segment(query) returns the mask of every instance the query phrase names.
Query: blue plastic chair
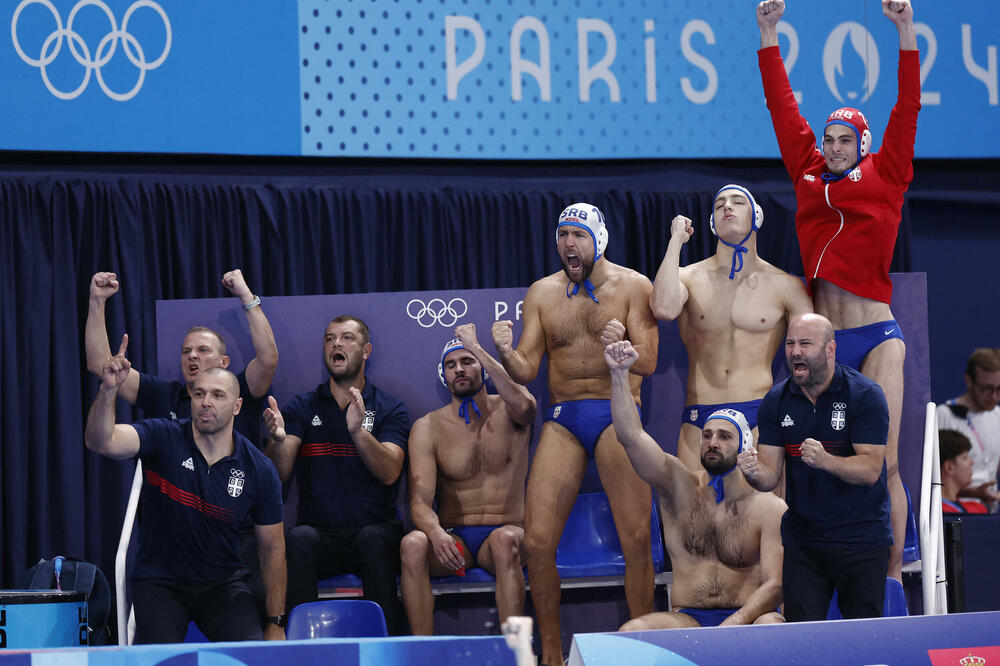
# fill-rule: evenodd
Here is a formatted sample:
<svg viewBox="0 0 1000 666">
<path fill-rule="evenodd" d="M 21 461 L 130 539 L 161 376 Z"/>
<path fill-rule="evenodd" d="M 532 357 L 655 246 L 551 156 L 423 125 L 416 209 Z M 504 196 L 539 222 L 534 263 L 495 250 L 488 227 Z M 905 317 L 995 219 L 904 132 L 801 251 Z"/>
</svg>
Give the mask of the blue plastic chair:
<svg viewBox="0 0 1000 666">
<path fill-rule="evenodd" d="M 902 617 L 909 616 L 907 602 L 902 584 L 894 578 L 887 577 L 886 582 L 883 610 L 883 617 Z M 827 617 L 828 620 L 836 620 L 843 619 L 837 604 L 837 596 L 836 591 L 834 591 Z"/>
<path fill-rule="evenodd" d="M 567 578 L 595 576 L 611 576 L 624 575 L 625 562 L 606 492 L 592 492 L 579 495 L 568 519 L 557 550 L 556 561 L 560 577 Z M 657 504 L 654 498 L 650 518 L 650 529 L 654 572 L 664 572 L 665 560 L 663 542 Z"/>
<path fill-rule="evenodd" d="M 190 621 L 187 632 L 184 639 L 184 643 L 209 643 L 209 640 L 198 627 L 194 621 Z"/>
<path fill-rule="evenodd" d="M 388 637 L 386 621 L 381 607 L 373 601 L 356 599 L 334 599 L 301 604 L 293 608 L 289 615 L 285 633 L 288 640 L 319 638 L 344 637 Z"/>
</svg>

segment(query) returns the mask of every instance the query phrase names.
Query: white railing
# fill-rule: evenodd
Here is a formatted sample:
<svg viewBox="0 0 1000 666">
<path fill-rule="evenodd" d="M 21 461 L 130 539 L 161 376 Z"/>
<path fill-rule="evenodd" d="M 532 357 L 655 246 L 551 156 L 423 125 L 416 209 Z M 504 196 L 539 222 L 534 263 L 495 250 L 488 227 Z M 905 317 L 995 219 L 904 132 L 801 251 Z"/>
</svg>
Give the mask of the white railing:
<svg viewBox="0 0 1000 666">
<path fill-rule="evenodd" d="M 134 626 L 130 627 L 130 612 L 126 603 L 126 596 L 127 558 L 142 482 L 142 463 L 137 459 L 136 466 L 121 532 L 115 563 L 115 576 L 118 640 L 120 646 L 125 646 L 131 644 L 131 636 Z"/>
<path fill-rule="evenodd" d="M 938 441 L 938 432 L 935 403 L 929 402 L 926 407 L 925 428 L 922 467 L 919 519 L 919 534 L 921 553 L 921 577 L 924 615 L 947 614 L 947 582 L 945 570 L 940 468 L 940 457 Z"/>
</svg>

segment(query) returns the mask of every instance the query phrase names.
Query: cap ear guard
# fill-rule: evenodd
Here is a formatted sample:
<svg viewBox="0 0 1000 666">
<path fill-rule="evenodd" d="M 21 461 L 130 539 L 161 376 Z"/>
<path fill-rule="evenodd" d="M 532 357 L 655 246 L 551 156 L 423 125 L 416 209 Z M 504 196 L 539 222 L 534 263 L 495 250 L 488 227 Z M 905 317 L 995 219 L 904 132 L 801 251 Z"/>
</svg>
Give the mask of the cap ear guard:
<svg viewBox="0 0 1000 666">
<path fill-rule="evenodd" d="M 872 142 L 872 136 L 870 131 L 867 128 L 862 131 L 859 147 L 859 153 L 862 158 L 868 154 L 870 150 Z"/>
</svg>

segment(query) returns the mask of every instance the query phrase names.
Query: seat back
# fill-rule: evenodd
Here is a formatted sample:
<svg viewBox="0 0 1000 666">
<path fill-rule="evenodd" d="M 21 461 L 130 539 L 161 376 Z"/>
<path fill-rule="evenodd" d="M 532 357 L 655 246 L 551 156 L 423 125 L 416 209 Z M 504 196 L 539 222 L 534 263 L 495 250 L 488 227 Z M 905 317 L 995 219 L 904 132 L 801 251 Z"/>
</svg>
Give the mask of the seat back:
<svg viewBox="0 0 1000 666">
<path fill-rule="evenodd" d="M 907 602 L 904 590 L 901 582 L 891 577 L 887 577 L 886 582 L 882 617 L 903 617 L 909 615 Z M 837 594 L 835 590 L 828 611 L 827 620 L 836 620 L 843 619 L 839 609 Z"/>
<path fill-rule="evenodd" d="M 579 494 L 563 531 L 556 555 L 557 566 L 561 577 L 577 577 L 623 575 L 625 566 L 624 558 L 607 495 L 602 491 Z M 650 529 L 654 570 L 661 573 L 664 569 L 664 549 L 658 510 L 654 499 L 650 515 Z"/>
<path fill-rule="evenodd" d="M 354 599 L 334 599 L 301 604 L 293 608 L 289 615 L 285 633 L 288 640 L 339 637 L 388 637 L 386 621 L 381 607 L 373 601 Z"/>
</svg>

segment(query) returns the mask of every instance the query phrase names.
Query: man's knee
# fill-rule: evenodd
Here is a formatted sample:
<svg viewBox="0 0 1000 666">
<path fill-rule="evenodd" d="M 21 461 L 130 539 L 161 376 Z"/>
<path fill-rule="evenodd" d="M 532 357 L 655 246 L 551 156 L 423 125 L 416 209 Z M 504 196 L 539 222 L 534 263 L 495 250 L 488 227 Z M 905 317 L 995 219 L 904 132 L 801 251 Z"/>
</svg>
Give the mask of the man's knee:
<svg viewBox="0 0 1000 666">
<path fill-rule="evenodd" d="M 490 537 L 490 547 L 494 562 L 497 568 L 522 567 L 521 552 L 524 535 L 522 529 L 512 526 L 504 526 L 494 531 Z"/>
<path fill-rule="evenodd" d="M 285 538 L 286 552 L 286 559 L 290 566 L 294 562 L 297 567 L 317 559 L 317 553 L 319 546 L 319 533 L 315 528 L 305 525 L 299 525 L 288 531 Z"/>
<path fill-rule="evenodd" d="M 355 539 L 355 547 L 361 558 L 389 557 L 394 560 L 400 551 L 400 532 L 386 525 L 370 525 L 359 529 Z"/>
<path fill-rule="evenodd" d="M 752 624 L 768 624 L 785 623 L 785 618 L 781 614 L 775 611 L 773 612 L 766 613 L 757 618 Z"/>
<path fill-rule="evenodd" d="M 417 530 L 413 530 L 402 539 L 400 546 L 401 563 L 404 570 L 420 570 L 424 569 L 426 564 L 429 545 L 429 540 L 427 536 L 423 531 Z"/>
</svg>

